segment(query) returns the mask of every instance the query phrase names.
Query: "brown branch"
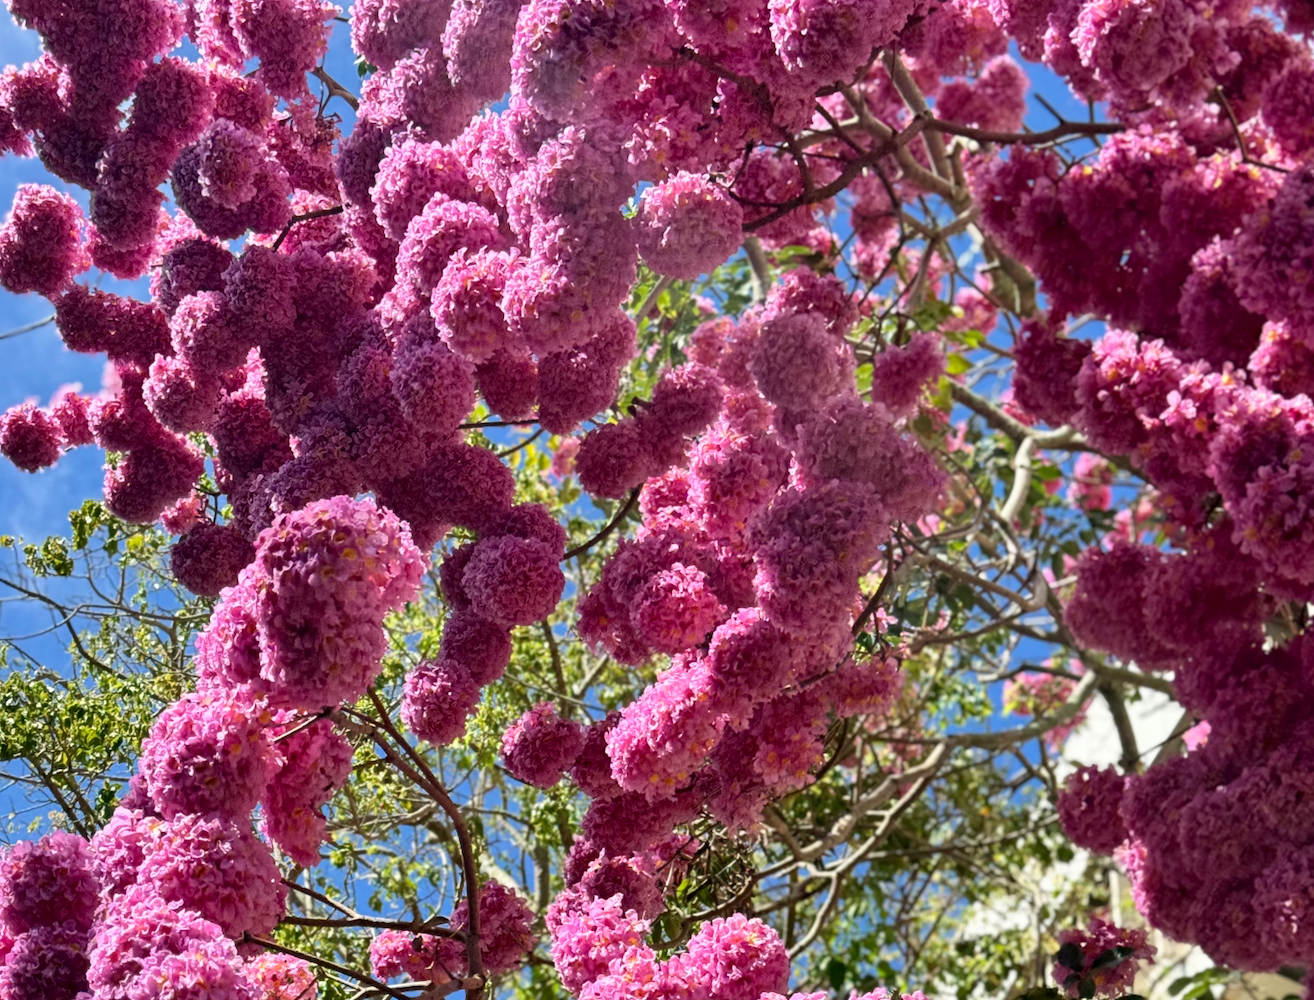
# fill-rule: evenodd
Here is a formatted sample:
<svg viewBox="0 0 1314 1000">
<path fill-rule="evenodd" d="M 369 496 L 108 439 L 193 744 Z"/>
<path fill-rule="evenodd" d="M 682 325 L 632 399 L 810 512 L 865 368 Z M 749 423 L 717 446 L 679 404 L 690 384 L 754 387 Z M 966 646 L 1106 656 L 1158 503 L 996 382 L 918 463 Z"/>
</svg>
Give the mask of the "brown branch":
<svg viewBox="0 0 1314 1000">
<path fill-rule="evenodd" d="M 632 490 L 629 497 L 624 505 L 607 525 L 590 539 L 568 550 L 560 560 L 564 562 L 584 553 L 607 538 L 612 534 L 633 508 L 637 502 L 642 489 L 641 485 Z"/>
<path fill-rule="evenodd" d="M 323 719 L 328 718 L 332 713 L 332 708 L 326 708 L 315 714 L 299 721 L 291 728 L 274 737 L 271 742 L 276 744 L 301 732 Z"/>
<path fill-rule="evenodd" d="M 338 97 L 345 101 L 353 110 L 359 110 L 359 101 L 356 96 L 327 73 L 322 66 L 318 66 L 310 73 L 327 87 L 330 95 Z"/>
<path fill-rule="evenodd" d="M 1287 168 L 1271 165 L 1255 159 L 1250 156 L 1236 115 L 1221 86 L 1216 86 L 1211 95 L 1219 104 L 1228 119 L 1243 162 L 1247 164 L 1285 174 L 1290 172 Z"/>
<path fill-rule="evenodd" d="M 887 49 L 883 54 L 883 62 L 894 86 L 915 118 L 930 121 L 935 120 L 919 87 L 894 49 Z M 922 137 L 928 152 L 935 176 L 946 183 L 952 183 L 952 171 L 949 164 L 943 139 L 939 133 L 931 131 Z"/>
<path fill-rule="evenodd" d="M 550 651 L 550 659 L 557 687 L 558 694 L 564 697 L 569 697 L 563 673 L 560 651 L 551 623 L 547 619 L 543 619 L 539 623 L 543 632 Z"/>
<path fill-rule="evenodd" d="M 924 130 L 930 118 L 918 115 L 907 127 L 848 163 L 845 168 L 835 180 L 821 187 L 780 204 L 769 214 L 744 224 L 745 231 L 751 232 L 766 226 L 800 207 L 824 201 L 844 191 L 854 179 L 858 177 L 866 167 L 875 163 L 886 156 L 896 153 Z"/>
<path fill-rule="evenodd" d="M 856 636 L 862 631 L 875 612 L 894 580 L 896 570 L 893 553 L 889 552 L 887 556 L 887 569 L 876 591 L 866 604 L 852 627 L 852 634 Z"/>
<path fill-rule="evenodd" d="M 367 985 L 399 1000 L 411 1000 L 405 994 L 372 977 L 356 971 L 325 958 L 282 945 L 272 941 L 255 936 L 248 932 L 243 934 L 241 943 L 250 943 L 258 945 L 268 950 L 286 954 L 318 965 Z"/>
<path fill-rule="evenodd" d="M 401 930 L 409 932 L 420 932 L 442 937 L 464 940 L 465 934 L 443 927 L 431 927 L 424 923 L 418 924 L 411 920 L 394 920 L 363 916 L 351 918 L 326 918 L 302 916 L 289 914 L 280 919 L 280 923 L 295 926 L 326 928 L 339 928 L 364 927 Z"/>
<path fill-rule="evenodd" d="M 344 207 L 340 205 L 328 208 L 314 210 L 292 217 L 271 246 L 271 250 L 277 251 L 281 246 L 293 227 L 298 223 L 324 217 L 340 214 L 344 211 Z"/>
<path fill-rule="evenodd" d="M 309 896 L 314 899 L 352 918 L 360 916 L 353 909 L 310 887 L 304 886 L 293 880 L 284 877 L 281 881 L 287 887 Z"/>
<path fill-rule="evenodd" d="M 1104 683 L 1098 687 L 1110 711 L 1122 750 L 1120 765 L 1126 774 L 1138 773 L 1140 756 L 1134 730 L 1121 692 L 1112 684 Z"/>
<path fill-rule="evenodd" d="M 424 759 L 397 730 L 377 693 L 371 690 L 368 695 L 380 716 L 377 722 L 384 727 L 390 737 L 405 751 L 427 780 L 422 783 L 447 815 L 453 826 L 460 848 L 467 906 L 466 949 L 468 967 L 472 978 L 479 978 L 480 987 L 467 991 L 468 1000 L 480 1000 L 483 989 L 483 967 L 480 946 L 480 921 L 478 868 L 467 823 L 440 780 L 434 774 Z"/>
<path fill-rule="evenodd" d="M 525 420 L 500 420 L 480 421 L 460 424 L 457 428 L 462 430 L 479 429 L 491 427 L 529 426 L 538 422 L 534 419 L 527 419 Z"/>
<path fill-rule="evenodd" d="M 1085 704 L 1098 682 L 1098 676 L 1092 672 L 1083 676 L 1063 704 L 1050 713 L 1024 726 L 1001 731 L 953 734 L 944 738 L 944 745 L 984 749 L 996 749 L 1018 744 L 1043 735 L 1072 719 Z"/>
<path fill-rule="evenodd" d="M 1079 434 L 1069 427 L 1063 427 L 1047 432 L 1035 430 L 1008 414 L 998 406 L 959 383 L 951 380 L 949 386 L 953 399 L 984 418 L 987 423 L 1018 443 L 1028 438 L 1034 439 L 1036 448 L 1061 448 L 1069 450 L 1093 450 L 1084 444 Z"/>
<path fill-rule="evenodd" d="M 1033 145 L 1048 143 L 1070 136 L 1112 135 L 1124 132 L 1127 127 L 1121 123 L 1088 123 L 1066 122 L 1042 132 L 1011 133 L 987 130 L 957 124 L 934 118 L 925 126 L 928 130 L 1004 145 L 1014 144 Z"/>
<path fill-rule="evenodd" d="M 539 427 L 533 434 L 523 441 L 515 445 L 497 453 L 499 458 L 504 458 L 521 450 L 527 447 L 545 433 L 545 428 Z"/>
</svg>

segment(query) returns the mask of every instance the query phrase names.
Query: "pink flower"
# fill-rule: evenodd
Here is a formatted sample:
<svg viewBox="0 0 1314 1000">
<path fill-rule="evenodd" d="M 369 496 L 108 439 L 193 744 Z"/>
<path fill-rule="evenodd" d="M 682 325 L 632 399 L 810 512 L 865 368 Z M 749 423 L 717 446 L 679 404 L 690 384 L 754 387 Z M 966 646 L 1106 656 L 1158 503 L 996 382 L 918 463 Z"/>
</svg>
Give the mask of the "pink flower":
<svg viewBox="0 0 1314 1000">
<path fill-rule="evenodd" d="M 49 998 L 72 1000 L 80 994 L 85 995 L 88 965 L 86 931 L 71 922 L 37 928 L 20 934 L 13 939 L 0 972 L 0 994 L 13 1000 L 45 1000 Z"/>
<path fill-rule="evenodd" d="M 276 746 L 282 761 L 271 777 L 263 797 L 264 833 L 301 867 L 313 867 L 320 860 L 319 849 L 326 837 L 326 822 L 321 809 L 346 782 L 351 770 L 352 748 L 343 736 L 335 731 L 330 720 L 319 720 L 308 726 L 295 719 L 279 727 L 283 733 L 292 733 L 279 739 Z"/>
<path fill-rule="evenodd" d="M 1148 944 L 1146 929 L 1122 929 L 1094 916 L 1087 931 L 1071 929 L 1059 933 L 1060 947 L 1053 970 L 1054 981 L 1072 998 L 1087 994 L 1082 989 L 1082 983 L 1094 983 L 1096 997 L 1115 997 L 1131 989 L 1137 969 L 1143 961 L 1153 964 L 1154 946 Z M 1109 962 L 1106 957 L 1111 953 L 1114 960 Z"/>
<path fill-rule="evenodd" d="M 11 408 L 0 415 L 0 452 L 20 469 L 29 472 L 35 472 L 55 464 L 60 457 L 62 435 L 60 425 L 52 415 L 31 404 L 24 404 Z"/>
<path fill-rule="evenodd" d="M 219 926 L 227 936 L 236 938 L 247 932 L 260 936 L 269 934 L 283 914 L 287 891 L 268 848 L 245 827 L 225 819 L 181 814 L 163 825 L 158 834 L 144 845 L 142 865 L 138 873 L 138 888 L 148 888 L 168 902 L 178 902 Z"/>
<path fill-rule="evenodd" d="M 245 962 L 244 974 L 260 992 L 258 1000 L 316 1000 L 318 993 L 317 985 L 311 965 L 306 960 L 275 952 L 264 952 Z"/>
<path fill-rule="evenodd" d="M 0 286 L 16 294 L 36 291 L 52 299 L 70 283 L 73 277 L 89 267 L 90 261 L 83 247 L 83 216 L 74 199 L 46 185 L 24 184 L 19 186 L 11 211 L 0 231 Z"/>
<path fill-rule="evenodd" d="M 177 902 L 167 902 L 143 885 L 110 903 L 98 927 L 87 980 L 93 995 L 111 1000 L 129 1000 L 146 992 L 165 991 L 177 1000 L 258 1000 L 259 993 L 244 974 L 234 943 L 226 938 L 220 927 Z"/>
<path fill-rule="evenodd" d="M 490 881 L 480 886 L 478 899 L 480 922 L 479 948 L 484 966 L 488 974 L 497 975 L 518 968 L 538 941 L 531 927 L 535 917 L 526 900 L 512 890 L 498 883 Z M 453 930 L 464 931 L 468 925 L 468 900 L 462 900 L 452 911 L 450 925 Z M 463 960 L 458 969 L 464 970 Z"/>
<path fill-rule="evenodd" d="M 91 928 L 93 913 L 97 904 L 98 880 L 93 872 L 86 842 L 80 837 L 56 829 L 36 842 L 20 841 L 0 855 L 0 917 L 10 931 L 20 933 L 42 927 L 59 925 L 69 920 L 83 931 Z"/>
<path fill-rule="evenodd" d="M 1112 767 L 1099 769 L 1084 766 L 1069 776 L 1057 800 L 1059 819 L 1064 831 L 1075 844 L 1100 854 L 1110 854 L 1128 838 L 1128 832 L 1119 812 L 1126 779 Z"/>
<path fill-rule="evenodd" d="M 702 924 L 689 941 L 686 953 L 677 960 L 684 979 L 706 989 L 711 1000 L 756 1000 L 762 993 L 776 992 L 785 987 L 789 976 L 789 958 L 783 943 L 773 929 L 762 921 L 735 914 L 727 918 L 717 918 Z"/>
<path fill-rule="evenodd" d="M 621 960 L 633 949 L 640 948 L 648 930 L 648 923 L 631 910 L 627 911 L 617 897 L 592 898 L 569 895 L 558 898 L 549 908 L 546 920 L 553 939 L 550 952 L 555 967 L 566 989 L 577 995 L 586 985 L 609 973 L 615 963 Z"/>
<path fill-rule="evenodd" d="M 768 401 L 795 411 L 815 408 L 844 389 L 852 374 L 852 353 L 847 344 L 827 331 L 825 318 L 817 313 L 792 313 L 772 318 L 763 323 L 759 342 L 751 362 L 751 371 L 759 389 Z"/>
<path fill-rule="evenodd" d="M 259 626 L 262 678 L 278 704 L 312 711 L 360 696 L 378 671 L 385 643 L 382 627 L 383 614 L 415 595 L 421 572 L 420 556 L 405 525 L 394 515 L 370 502 L 337 497 L 314 502 L 291 514 L 280 515 L 258 540 L 255 561 L 242 572 L 256 593 L 254 610 Z"/>
<path fill-rule="evenodd" d="M 553 452 L 549 473 L 558 479 L 563 479 L 571 475 L 574 470 L 574 463 L 580 444 L 580 439 L 572 437 L 565 437 Z"/>
<path fill-rule="evenodd" d="M 742 240 L 743 210 L 721 187 L 697 175 L 682 172 L 644 191 L 641 199 L 638 220 L 639 252 L 649 266 L 658 273 L 682 280 L 691 280 L 716 268 L 737 250 Z"/>
<path fill-rule="evenodd" d="M 475 711 L 479 697 L 479 688 L 467 668 L 455 660 L 443 659 L 422 662 L 406 676 L 401 711 L 403 721 L 417 736 L 439 746 L 450 743 L 464 735 L 467 717 Z"/>
<path fill-rule="evenodd" d="M 139 767 L 156 808 L 168 820 L 185 813 L 216 814 L 236 822 L 244 819 L 262 797 L 274 766 L 274 751 L 264 731 L 268 723 L 267 710 L 244 699 L 215 693 L 194 693 L 185 696 L 159 717 L 143 745 Z"/>
<path fill-rule="evenodd" d="M 204 521 L 190 528 L 174 545 L 170 554 L 170 567 L 175 577 L 192 592 L 202 596 L 217 597 L 222 590 L 237 583 L 240 572 L 254 557 L 254 547 L 232 524 L 218 525 Z"/>
<path fill-rule="evenodd" d="M 551 788 L 572 767 L 583 746 L 584 732 L 578 723 L 558 717 L 554 706 L 545 701 L 534 706 L 512 725 L 503 736 L 501 750 L 504 766 L 512 777 L 539 788 Z"/>
<path fill-rule="evenodd" d="M 560 555 L 542 541 L 507 535 L 480 541 L 469 559 L 462 580 L 462 586 L 475 612 L 486 619 L 508 627 L 530 625 L 547 617 L 557 605 L 565 585 L 565 578 L 559 564 Z"/>
</svg>

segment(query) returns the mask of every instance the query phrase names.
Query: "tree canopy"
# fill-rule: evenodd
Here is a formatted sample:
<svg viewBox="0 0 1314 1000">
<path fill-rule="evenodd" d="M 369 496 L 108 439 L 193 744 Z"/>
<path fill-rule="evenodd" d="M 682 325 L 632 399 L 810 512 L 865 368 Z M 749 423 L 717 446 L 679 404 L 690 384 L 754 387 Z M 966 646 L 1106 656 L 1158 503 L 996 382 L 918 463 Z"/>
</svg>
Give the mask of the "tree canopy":
<svg viewBox="0 0 1314 1000">
<path fill-rule="evenodd" d="M 67 537 L 1 539 L 0 587 L 50 614 L 39 648 L 20 635 L 0 640 L 1 750 L 12 792 L 37 807 L 26 839 L 0 852 L 0 999 L 432 1000 L 455 993 L 592 1000 L 764 1000 L 1124 997 L 1167 940 L 1201 947 L 1214 966 L 1141 983 L 1192 1000 L 1246 972 L 1282 971 L 1296 989 L 1314 955 L 1314 515 L 1314 6 L 1294 0 L 357 0 L 345 13 L 320 0 L 6 0 L 17 24 L 40 34 L 41 58 L 0 75 L 0 152 L 39 158 L 53 183 L 22 185 L 0 233 L 0 287 L 49 298 L 65 346 L 108 359 L 103 387 L 14 405 L 0 417 L 0 454 L 36 474 L 79 446 L 104 450 L 104 493 L 73 510 Z M 1089 113 L 1037 126 L 1028 90 L 1039 73 L 1059 78 Z M 1116 765 L 1097 767 L 1064 749 L 1097 709 L 1118 746 Z M 1176 707 L 1168 739 L 1147 746 L 1132 719 L 1144 699 Z M 348 32 L 360 79 L 335 78 L 325 57 Z"/>
</svg>

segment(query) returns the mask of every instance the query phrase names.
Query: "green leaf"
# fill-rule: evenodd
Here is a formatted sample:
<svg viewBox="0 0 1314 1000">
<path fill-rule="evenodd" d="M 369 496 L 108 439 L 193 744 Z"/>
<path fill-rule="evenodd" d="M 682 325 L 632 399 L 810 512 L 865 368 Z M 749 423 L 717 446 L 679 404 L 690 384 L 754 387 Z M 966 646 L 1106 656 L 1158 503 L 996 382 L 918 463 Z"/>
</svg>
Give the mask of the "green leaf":
<svg viewBox="0 0 1314 1000">
<path fill-rule="evenodd" d="M 847 979 L 848 967 L 846 963 L 833 957 L 828 962 L 826 968 L 826 975 L 832 990 L 837 992 L 841 990 Z"/>
<path fill-rule="evenodd" d="M 966 359 L 962 355 L 955 352 L 948 355 L 946 359 L 946 370 L 950 376 L 962 374 L 970 370 L 972 366 L 971 362 Z"/>
</svg>

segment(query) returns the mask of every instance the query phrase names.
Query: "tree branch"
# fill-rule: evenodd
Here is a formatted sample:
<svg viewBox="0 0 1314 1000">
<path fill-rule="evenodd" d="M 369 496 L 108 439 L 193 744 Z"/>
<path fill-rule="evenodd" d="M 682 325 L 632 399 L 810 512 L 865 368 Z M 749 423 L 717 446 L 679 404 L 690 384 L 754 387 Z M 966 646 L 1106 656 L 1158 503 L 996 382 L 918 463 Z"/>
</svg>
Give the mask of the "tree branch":
<svg viewBox="0 0 1314 1000">
<path fill-rule="evenodd" d="M 340 214 L 345 210 L 342 205 L 327 208 L 314 210 L 292 217 L 275 240 L 270 249 L 274 251 L 278 250 L 295 225 L 302 222 L 324 217 Z"/>
<path fill-rule="evenodd" d="M 325 85 L 329 92 L 330 96 L 336 96 L 343 100 L 355 111 L 359 109 L 359 100 L 354 94 L 339 83 L 320 65 L 310 72 L 317 79 Z"/>
<path fill-rule="evenodd" d="M 1112 135 L 1126 131 L 1126 126 L 1120 123 L 1088 123 L 1066 122 L 1044 131 L 1016 133 L 991 131 L 953 123 L 937 118 L 926 126 L 928 131 L 941 132 L 985 142 L 991 142 L 1002 145 L 1014 144 L 1035 145 L 1053 142 L 1063 138 L 1075 136 Z"/>
<path fill-rule="evenodd" d="M 603 541 L 613 533 L 620 524 L 628 515 L 638 501 L 643 486 L 638 486 L 633 489 L 629 497 L 624 505 L 604 528 L 587 541 L 568 550 L 563 556 L 561 561 L 564 562 L 584 553 Z"/>
</svg>

